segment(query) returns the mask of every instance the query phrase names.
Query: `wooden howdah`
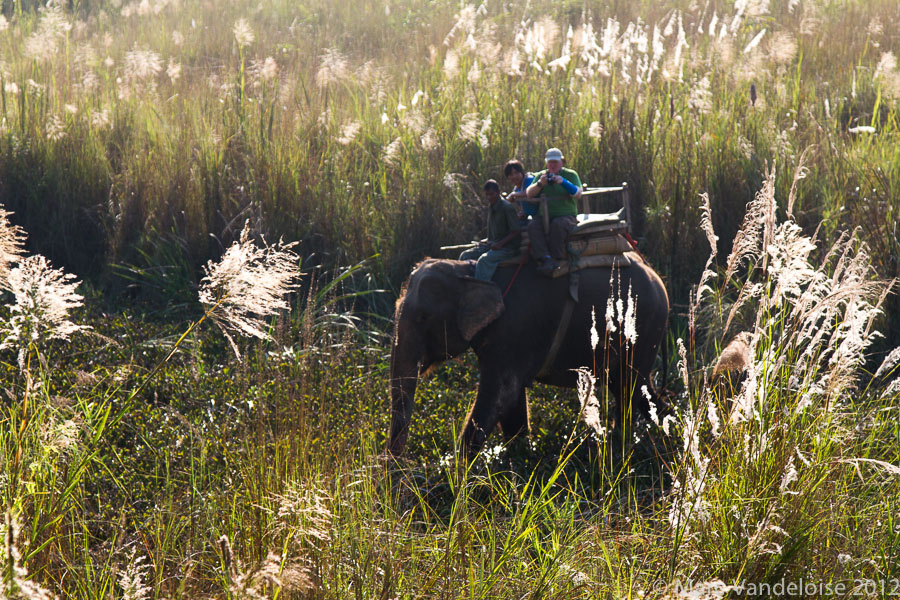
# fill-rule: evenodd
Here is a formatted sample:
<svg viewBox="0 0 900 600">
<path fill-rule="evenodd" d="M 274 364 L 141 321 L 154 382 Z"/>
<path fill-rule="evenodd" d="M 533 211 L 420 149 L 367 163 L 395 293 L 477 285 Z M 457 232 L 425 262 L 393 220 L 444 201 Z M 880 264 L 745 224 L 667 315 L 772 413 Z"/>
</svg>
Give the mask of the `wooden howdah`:
<svg viewBox="0 0 900 600">
<path fill-rule="evenodd" d="M 626 237 L 631 231 L 631 215 L 629 191 L 626 183 L 621 186 L 600 188 L 586 188 L 582 194 L 582 212 L 577 216 L 578 224 L 567 238 L 569 261 L 562 261 L 559 267 L 552 274 L 553 278 L 568 274 L 573 268 L 577 270 L 586 268 L 615 266 L 624 268 L 630 266 L 634 260 L 640 260 Z M 618 195 L 622 207 L 616 212 L 592 213 L 591 201 L 609 195 Z M 502 262 L 501 266 L 517 265 L 522 262 L 522 255 L 528 251 L 529 241 L 527 229 L 521 233 L 520 254 Z M 538 197 L 532 200 L 541 203 L 540 215 L 547 215 L 545 198 Z M 549 220 L 544 216 L 544 232 L 549 230 Z"/>
</svg>

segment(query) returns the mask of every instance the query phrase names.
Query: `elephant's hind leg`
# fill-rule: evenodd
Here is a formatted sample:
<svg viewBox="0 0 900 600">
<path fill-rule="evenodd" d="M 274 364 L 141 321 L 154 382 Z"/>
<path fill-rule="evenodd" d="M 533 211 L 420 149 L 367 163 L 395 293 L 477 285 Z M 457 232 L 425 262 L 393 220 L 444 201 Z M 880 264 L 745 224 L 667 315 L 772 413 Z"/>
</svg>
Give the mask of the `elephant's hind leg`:
<svg viewBox="0 0 900 600">
<path fill-rule="evenodd" d="M 530 435 L 530 412 L 525 388 L 523 387 L 520 392 L 518 400 L 507 409 L 500 417 L 500 425 L 505 439 L 508 443 L 513 439 L 520 436 L 523 437 Z"/>
<path fill-rule="evenodd" d="M 635 356 L 631 364 L 619 364 L 618 369 L 618 377 L 610 377 L 609 384 L 610 389 L 618 400 L 617 415 L 617 425 L 629 422 L 639 412 L 649 418 L 650 411 L 649 400 L 655 402 L 656 396 L 651 382 L 650 375 L 652 364 L 652 357 L 639 357 Z"/>
</svg>

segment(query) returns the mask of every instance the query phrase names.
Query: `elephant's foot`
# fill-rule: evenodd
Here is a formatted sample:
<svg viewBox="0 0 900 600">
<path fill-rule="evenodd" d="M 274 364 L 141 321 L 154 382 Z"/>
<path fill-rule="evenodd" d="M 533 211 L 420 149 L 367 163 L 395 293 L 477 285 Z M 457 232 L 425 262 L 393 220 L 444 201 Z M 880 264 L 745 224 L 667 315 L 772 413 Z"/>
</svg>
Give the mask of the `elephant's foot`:
<svg viewBox="0 0 900 600">
<path fill-rule="evenodd" d="M 484 429 L 478 425 L 475 421 L 470 419 L 467 423 L 459 439 L 460 451 L 461 455 L 467 462 L 471 462 L 483 448 L 486 440 L 487 435 Z"/>
<path fill-rule="evenodd" d="M 388 442 L 386 448 L 386 454 L 397 457 L 403 454 L 408 440 L 408 436 L 409 430 L 407 425 L 398 425 L 392 424 Z"/>
<path fill-rule="evenodd" d="M 524 399 L 524 392 L 522 393 L 523 398 L 517 406 L 507 412 L 499 421 L 500 425 L 505 441 L 508 443 L 515 439 L 522 439 L 527 438 L 530 434 L 530 420 L 529 409 L 527 403 Z"/>
</svg>

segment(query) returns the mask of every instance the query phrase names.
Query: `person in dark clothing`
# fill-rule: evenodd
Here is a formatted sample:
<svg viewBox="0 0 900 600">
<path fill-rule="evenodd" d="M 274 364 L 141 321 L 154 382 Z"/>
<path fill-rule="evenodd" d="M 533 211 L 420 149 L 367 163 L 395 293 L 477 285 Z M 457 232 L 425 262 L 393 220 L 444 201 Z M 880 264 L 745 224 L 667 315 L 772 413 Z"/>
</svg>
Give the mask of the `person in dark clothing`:
<svg viewBox="0 0 900 600">
<path fill-rule="evenodd" d="M 487 240 L 474 247 L 463 252 L 460 256 L 459 260 L 477 260 L 475 270 L 475 278 L 490 281 L 499 263 L 515 256 L 518 252 L 518 242 L 521 231 L 517 214 L 515 207 L 500 196 L 499 184 L 492 179 L 486 182 L 483 187 L 488 210 L 487 228 L 488 232 Z"/>
</svg>

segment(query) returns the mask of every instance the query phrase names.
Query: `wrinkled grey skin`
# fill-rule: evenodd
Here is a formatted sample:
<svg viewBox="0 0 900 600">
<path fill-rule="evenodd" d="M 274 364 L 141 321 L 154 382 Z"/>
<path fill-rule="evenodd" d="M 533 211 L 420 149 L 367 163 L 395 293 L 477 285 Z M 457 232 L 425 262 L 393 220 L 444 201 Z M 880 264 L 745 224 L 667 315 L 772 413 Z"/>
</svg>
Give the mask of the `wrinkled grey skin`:
<svg viewBox="0 0 900 600">
<path fill-rule="evenodd" d="M 573 368 L 592 367 L 618 399 L 620 419 L 627 403 L 647 414 L 649 407 L 641 386 L 656 400 L 650 381 L 650 371 L 665 331 L 669 306 L 664 284 L 652 269 L 640 262 L 626 269 L 594 268 L 581 271 L 579 295 L 565 339 L 547 375 L 536 378 L 552 343 L 568 293 L 568 278 L 548 279 L 537 274 L 533 263 L 525 264 L 504 300 L 502 296 L 515 272 L 515 267 L 499 268 L 493 283 L 472 279 L 472 262 L 428 259 L 419 264 L 412 272 L 396 305 L 390 376 L 392 407 L 388 452 L 401 455 L 407 442 L 418 378 L 443 361 L 461 354 L 471 347 L 479 359 L 480 382 L 477 397 L 467 417 L 460 439 L 463 451 L 471 456 L 481 449 L 488 434 L 499 424 L 506 440 L 528 432 L 529 422 L 525 388 L 536 382 L 574 388 L 577 378 Z M 637 299 L 634 320 L 638 338 L 633 348 L 623 348 L 620 328 L 615 334 L 606 335 L 604 316 L 611 291 L 627 305 L 628 289 Z M 595 310 L 601 342 L 595 352 L 590 345 L 591 312 Z"/>
</svg>

